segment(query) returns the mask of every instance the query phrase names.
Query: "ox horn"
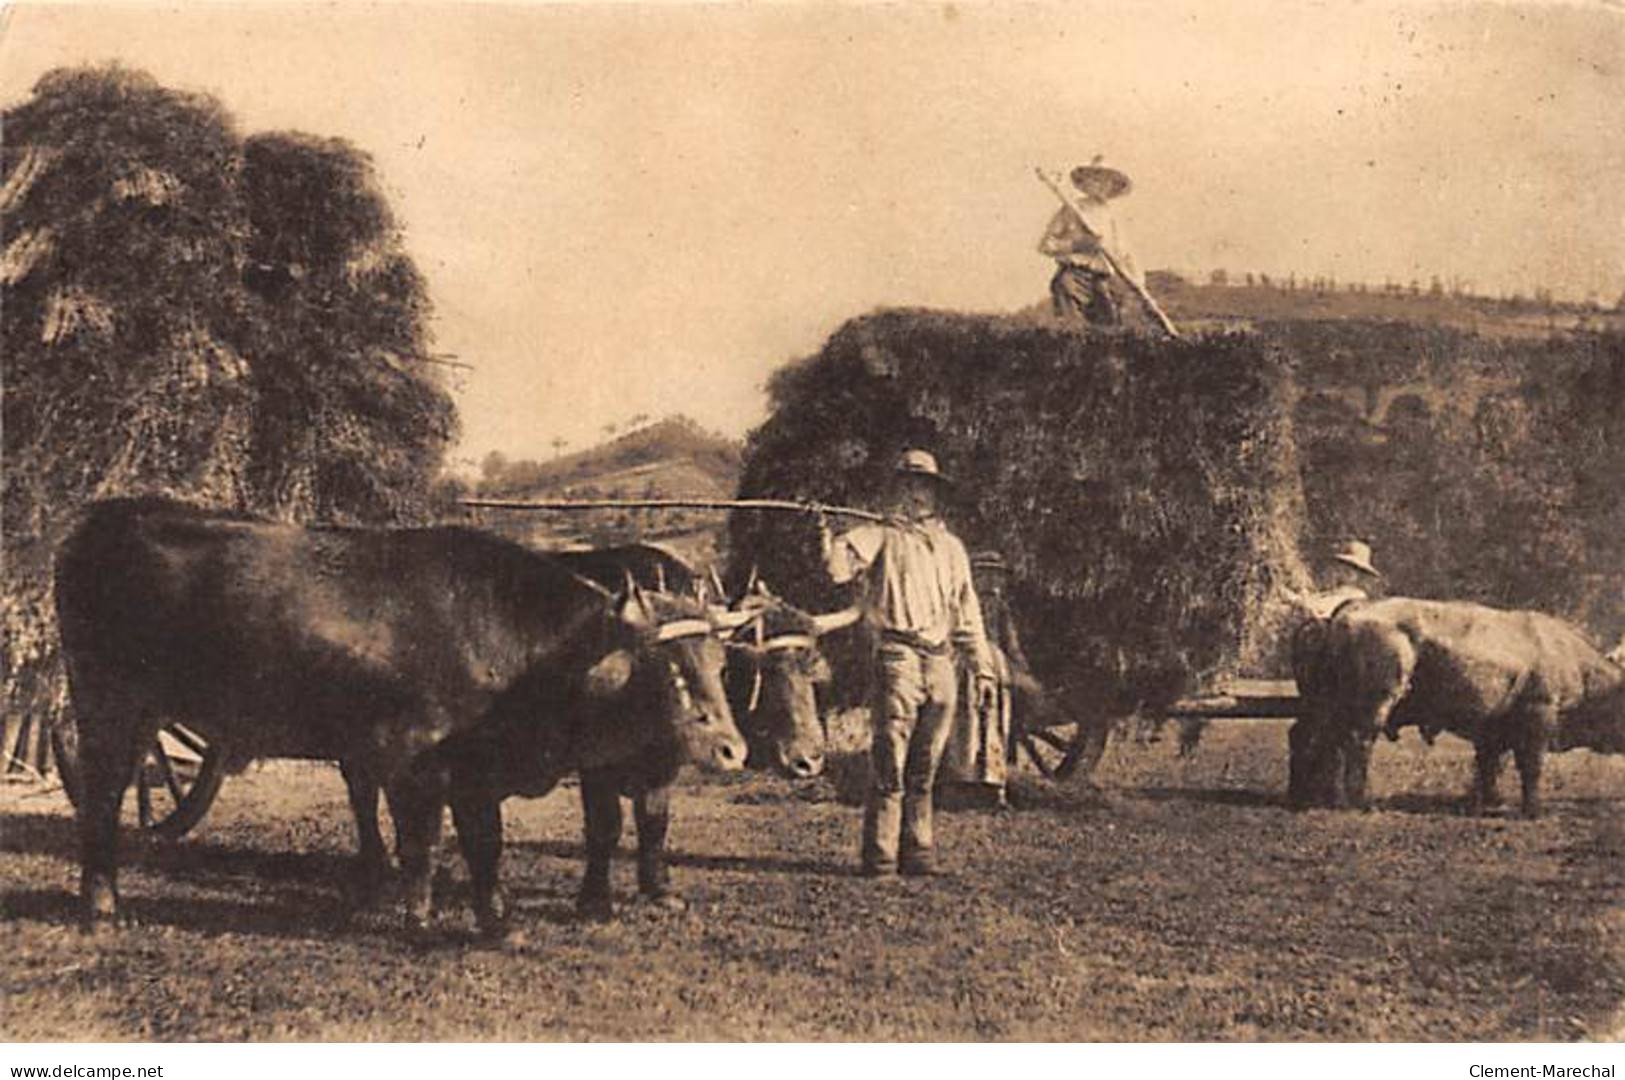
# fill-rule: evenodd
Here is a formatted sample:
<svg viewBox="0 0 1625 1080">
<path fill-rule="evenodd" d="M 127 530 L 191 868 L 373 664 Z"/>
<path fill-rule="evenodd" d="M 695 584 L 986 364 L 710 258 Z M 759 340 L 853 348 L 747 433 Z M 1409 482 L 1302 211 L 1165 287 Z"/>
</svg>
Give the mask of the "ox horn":
<svg viewBox="0 0 1625 1080">
<path fill-rule="evenodd" d="M 628 600 L 637 604 L 645 611 L 651 610 L 647 599 L 643 590 L 630 570 L 623 568 L 623 583 L 621 592 Z"/>
<path fill-rule="evenodd" d="M 721 607 L 712 606 L 709 610 L 709 617 L 718 630 L 731 633 L 757 617 L 755 611 L 736 611 Z"/>
<path fill-rule="evenodd" d="M 663 643 L 681 638 L 705 636 L 711 633 L 713 629 L 712 624 L 707 619 L 693 618 L 676 619 L 661 625 L 656 632 L 656 640 Z"/>
<path fill-rule="evenodd" d="M 861 616 L 861 611 L 856 605 L 845 610 L 813 616 L 813 621 L 816 635 L 820 636 L 827 633 L 848 627 L 856 623 Z"/>
<path fill-rule="evenodd" d="M 605 599 L 613 599 L 615 594 L 598 582 L 572 571 L 571 576 L 576 582 L 586 587 Z"/>
</svg>

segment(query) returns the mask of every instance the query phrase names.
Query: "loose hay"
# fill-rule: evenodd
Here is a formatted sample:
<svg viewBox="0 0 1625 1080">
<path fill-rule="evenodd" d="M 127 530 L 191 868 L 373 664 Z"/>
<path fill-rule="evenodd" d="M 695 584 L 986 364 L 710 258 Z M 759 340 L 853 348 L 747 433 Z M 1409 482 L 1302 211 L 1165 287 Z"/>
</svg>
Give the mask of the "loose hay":
<svg viewBox="0 0 1625 1080">
<path fill-rule="evenodd" d="M 1184 342 L 1092 333 L 1031 319 L 891 310 L 851 320 L 815 356 L 782 369 L 770 384 L 774 415 L 749 437 L 741 493 L 873 506 L 899 450 L 914 444 L 935 451 L 956 483 L 949 516 L 969 546 L 999 548 L 1011 564 L 1018 619 L 1039 676 L 1066 687 L 1071 703 L 1113 715 L 1170 702 L 1210 675 L 1266 662 L 1287 613 L 1276 595 L 1279 583 L 1306 584 L 1295 541 L 1302 529 L 1302 498 L 1290 425 L 1293 385 L 1287 363 L 1255 337 L 1231 335 Z M 841 600 L 807 568 L 817 566 L 814 529 L 792 517 L 742 514 L 733 518 L 731 540 L 736 576 L 754 566 L 798 602 L 822 609 Z"/>
</svg>

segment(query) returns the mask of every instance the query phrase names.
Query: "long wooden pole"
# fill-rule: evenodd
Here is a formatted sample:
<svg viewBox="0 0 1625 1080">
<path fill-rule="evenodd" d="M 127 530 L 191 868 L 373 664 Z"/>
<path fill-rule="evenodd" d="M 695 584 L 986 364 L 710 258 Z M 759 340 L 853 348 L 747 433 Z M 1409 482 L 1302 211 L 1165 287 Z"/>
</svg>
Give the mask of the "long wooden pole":
<svg viewBox="0 0 1625 1080">
<path fill-rule="evenodd" d="M 459 500 L 461 505 L 477 508 L 531 511 L 572 511 L 650 509 L 737 509 L 812 513 L 859 518 L 876 522 L 888 520 L 884 515 L 867 510 L 775 499 L 713 499 L 689 498 L 516 500 L 472 498 Z"/>
<path fill-rule="evenodd" d="M 1115 257 L 1102 241 L 1098 246 L 1103 256 L 1116 275 L 1130 286 L 1165 331 L 1173 338 L 1178 339 L 1180 335 L 1172 322 L 1145 287 L 1125 272 Z M 1089 226 L 1085 212 L 1057 180 L 1040 168 L 1035 168 L 1037 175 L 1061 200 L 1066 207 L 1071 210 L 1085 230 L 1098 241 L 1102 239 Z"/>
</svg>

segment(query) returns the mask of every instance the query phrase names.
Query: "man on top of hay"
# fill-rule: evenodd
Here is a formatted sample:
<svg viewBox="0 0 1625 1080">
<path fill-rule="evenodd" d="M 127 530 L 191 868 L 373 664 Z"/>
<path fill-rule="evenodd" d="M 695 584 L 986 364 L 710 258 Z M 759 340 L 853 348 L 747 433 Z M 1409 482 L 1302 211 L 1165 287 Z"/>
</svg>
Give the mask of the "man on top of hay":
<svg viewBox="0 0 1625 1080">
<path fill-rule="evenodd" d="M 1038 246 L 1038 251 L 1055 259 L 1058 265 L 1050 285 L 1055 315 L 1059 317 L 1077 317 L 1096 325 L 1116 326 L 1122 322 L 1119 307 L 1111 289 L 1114 259 L 1118 269 L 1144 290 L 1144 280 L 1127 247 L 1109 202 L 1128 193 L 1133 185 L 1125 173 L 1101 165 L 1098 155 L 1091 164 L 1074 168 L 1069 176 L 1078 196 L 1073 200 L 1085 217 L 1081 222 L 1073 207 L 1065 206 L 1056 212 Z"/>
<path fill-rule="evenodd" d="M 866 876 L 933 874 L 933 786 L 954 720 L 959 689 L 956 650 L 973 670 L 978 706 L 990 706 L 995 696 L 995 674 L 965 547 L 938 516 L 943 479 L 933 454 L 913 448 L 902 453 L 893 475 L 892 508 L 895 516 L 884 523 L 864 523 L 834 538 L 822 517 L 819 524 L 826 571 L 837 584 L 860 579 L 866 618 L 876 632 L 871 780 L 864 812 L 861 865 Z"/>
</svg>

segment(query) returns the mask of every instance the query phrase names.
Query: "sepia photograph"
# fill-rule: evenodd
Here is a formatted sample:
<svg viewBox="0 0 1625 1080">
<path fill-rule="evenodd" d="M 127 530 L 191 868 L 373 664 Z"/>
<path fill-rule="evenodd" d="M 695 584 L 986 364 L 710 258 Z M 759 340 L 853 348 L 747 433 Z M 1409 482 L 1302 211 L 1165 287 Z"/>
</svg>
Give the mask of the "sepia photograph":
<svg viewBox="0 0 1625 1080">
<path fill-rule="evenodd" d="M 233 1044 L 209 1068 L 256 1068 L 240 1044 L 1111 1044 L 1319 1049 L 1309 1057 L 1244 1059 L 1251 1077 L 1340 1068 L 1333 1044 L 1466 1046 L 1438 1077 L 1614 1077 L 1625 1027 L 1625 9 L 1617 0 L 903 2 L 16 2 L 0 10 L 0 1052 L 10 1076 L 158 1076 L 176 1043 Z M 1068 1057 L 871 1059 L 914 1072 L 1085 1071 L 1085 1048 Z M 335 1066 L 437 1076 L 499 1059 L 410 1055 Z M 1196 1074 L 1201 1057 L 1128 1057 L 1108 1071 Z M 62 1072 L 77 1059 L 160 1071 Z M 94 1060 L 60 1047 L 144 1043 Z"/>
</svg>

